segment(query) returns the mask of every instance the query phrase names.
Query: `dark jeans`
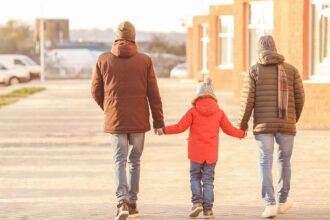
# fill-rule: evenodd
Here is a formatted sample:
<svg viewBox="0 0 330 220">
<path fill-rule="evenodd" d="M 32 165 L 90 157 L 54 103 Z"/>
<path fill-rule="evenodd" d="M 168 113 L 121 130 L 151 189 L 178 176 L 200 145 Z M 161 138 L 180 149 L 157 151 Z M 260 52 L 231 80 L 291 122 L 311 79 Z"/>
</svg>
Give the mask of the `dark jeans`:
<svg viewBox="0 0 330 220">
<path fill-rule="evenodd" d="M 208 164 L 205 162 L 202 164 L 196 163 L 192 161 L 190 163 L 190 179 L 192 195 L 192 203 L 202 203 L 203 205 L 204 210 L 208 210 L 212 209 L 214 200 L 214 191 L 213 193 L 214 186 L 214 182 L 215 168 L 216 164 Z"/>
</svg>

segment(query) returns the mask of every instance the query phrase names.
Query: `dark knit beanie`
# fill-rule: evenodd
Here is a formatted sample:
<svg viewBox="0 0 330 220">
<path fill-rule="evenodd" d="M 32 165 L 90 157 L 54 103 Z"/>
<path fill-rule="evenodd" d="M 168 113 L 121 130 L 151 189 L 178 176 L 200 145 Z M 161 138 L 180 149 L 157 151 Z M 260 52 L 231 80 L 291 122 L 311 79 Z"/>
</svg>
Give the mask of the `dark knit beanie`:
<svg viewBox="0 0 330 220">
<path fill-rule="evenodd" d="M 135 41 L 135 36 L 136 34 L 134 25 L 130 22 L 129 21 L 125 21 L 121 23 L 120 23 L 117 28 L 116 33 L 116 40 L 126 40 Z"/>
</svg>

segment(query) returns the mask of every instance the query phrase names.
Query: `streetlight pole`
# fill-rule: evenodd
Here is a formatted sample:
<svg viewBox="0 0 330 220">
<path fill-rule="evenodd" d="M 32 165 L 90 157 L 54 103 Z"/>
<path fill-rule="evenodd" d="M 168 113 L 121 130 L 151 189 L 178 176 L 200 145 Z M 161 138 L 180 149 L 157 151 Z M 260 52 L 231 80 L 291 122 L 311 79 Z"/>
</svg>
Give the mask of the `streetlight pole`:
<svg viewBox="0 0 330 220">
<path fill-rule="evenodd" d="M 40 73 L 40 77 L 41 81 L 45 81 L 45 56 L 44 58 L 45 52 L 45 44 L 44 27 L 44 19 L 41 17 L 39 20 L 39 38 L 40 56 L 40 66 L 41 68 Z"/>
</svg>

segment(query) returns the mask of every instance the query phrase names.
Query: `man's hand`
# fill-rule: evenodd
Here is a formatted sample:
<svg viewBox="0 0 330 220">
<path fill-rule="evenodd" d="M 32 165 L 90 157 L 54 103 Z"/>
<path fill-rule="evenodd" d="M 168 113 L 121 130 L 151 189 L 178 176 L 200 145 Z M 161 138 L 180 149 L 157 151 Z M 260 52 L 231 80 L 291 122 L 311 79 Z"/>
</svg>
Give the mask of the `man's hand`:
<svg viewBox="0 0 330 220">
<path fill-rule="evenodd" d="M 157 128 L 159 129 L 154 129 L 154 132 L 155 134 L 160 136 L 164 134 L 163 128 Z"/>
</svg>

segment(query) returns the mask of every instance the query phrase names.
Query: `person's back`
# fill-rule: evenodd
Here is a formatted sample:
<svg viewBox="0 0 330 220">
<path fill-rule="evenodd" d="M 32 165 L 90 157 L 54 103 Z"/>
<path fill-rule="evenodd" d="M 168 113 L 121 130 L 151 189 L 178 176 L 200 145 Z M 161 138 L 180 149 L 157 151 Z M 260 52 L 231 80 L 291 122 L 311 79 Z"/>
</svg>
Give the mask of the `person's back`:
<svg viewBox="0 0 330 220">
<path fill-rule="evenodd" d="M 272 51 L 265 51 L 260 54 L 257 64 L 253 65 L 250 69 L 249 74 L 252 79 L 249 83 L 249 87 L 255 90 L 254 96 L 247 99 L 246 105 L 251 106 L 254 102 L 254 121 L 253 130 L 255 134 L 260 133 L 274 133 L 278 132 L 295 135 L 296 131 L 296 122 L 299 120 L 303 104 L 303 93 L 301 93 L 302 87 L 300 76 L 296 68 L 289 64 L 284 62 L 284 57 L 276 52 Z M 284 69 L 287 77 L 288 93 L 288 101 L 287 118 L 283 119 L 278 117 L 278 64 L 283 63 Z M 239 125 L 243 128 L 247 128 L 246 111 L 241 111 Z M 244 90 L 243 97 L 248 95 L 248 90 Z"/>
<path fill-rule="evenodd" d="M 116 194 L 118 201 L 116 220 L 124 220 L 130 215 L 137 215 L 138 213 L 136 202 L 138 198 L 140 174 L 140 158 L 144 148 L 145 132 L 150 131 L 149 114 L 149 105 L 151 109 L 153 120 L 153 126 L 156 133 L 159 133 L 164 125 L 163 117 L 162 104 L 156 78 L 151 60 L 146 54 L 138 53 L 135 41 L 135 28 L 133 24 L 127 21 L 120 23 L 116 31 L 116 38 L 111 51 L 103 54 L 99 57 L 96 66 L 92 79 L 91 93 L 94 99 L 104 112 L 104 131 L 111 134 L 115 169 L 116 187 Z M 129 150 L 129 145 L 133 146 Z"/>
<path fill-rule="evenodd" d="M 181 133 L 189 128 L 188 147 L 188 157 L 190 161 L 190 176 L 193 206 L 189 216 L 192 217 L 196 217 L 203 211 L 204 218 L 214 218 L 212 209 L 214 200 L 213 186 L 215 171 L 215 167 L 218 159 L 219 133 L 220 128 L 228 135 L 239 138 L 242 138 L 246 135 L 244 131 L 233 126 L 223 111 L 219 107 L 217 103 L 217 99 L 214 93 L 213 87 L 211 84 L 211 79 L 206 78 L 203 83 L 199 84 L 196 96 L 192 102 L 193 106 L 187 112 L 177 124 L 167 126 L 163 128 L 165 135 Z"/>
<path fill-rule="evenodd" d="M 249 121 L 252 111 L 254 111 L 254 117 L 253 130 L 257 146 L 259 161 L 261 181 L 262 188 L 261 193 L 266 205 L 265 209 L 261 216 L 265 218 L 273 217 L 286 212 L 292 207 L 292 201 L 288 199 L 290 189 L 291 173 L 291 163 L 290 161 L 293 149 L 294 137 L 296 133 L 296 124 L 300 117 L 304 103 L 304 93 L 302 81 L 296 68 L 289 64 L 284 62 L 284 57 L 277 53 L 275 42 L 271 35 L 260 37 L 258 44 L 258 59 L 257 64 L 251 67 L 248 75 L 246 75 L 242 94 L 241 105 L 241 111 L 238 122 L 238 126 L 247 131 Z M 278 144 L 277 153 L 279 172 L 277 200 L 275 197 L 272 175 L 272 167 L 274 147 L 275 142 Z M 275 205 L 278 201 L 278 206 Z"/>
<path fill-rule="evenodd" d="M 166 126 L 164 129 L 165 134 L 174 134 L 182 132 L 190 127 L 188 141 L 188 158 L 195 162 L 202 163 L 206 162 L 210 164 L 215 163 L 218 159 L 219 134 L 220 128 L 227 134 L 233 136 L 237 137 L 241 137 L 245 133 L 233 127 L 225 114 L 222 109 L 220 109 L 215 99 L 210 97 L 202 97 L 195 101 L 193 107 L 189 109 L 185 115 L 179 123 L 175 125 L 170 126 Z"/>
<path fill-rule="evenodd" d="M 105 114 L 105 120 L 106 122 L 104 126 L 105 132 L 114 133 L 120 133 L 125 132 L 134 133 L 145 132 L 150 130 L 149 118 L 148 93 L 149 91 L 151 98 L 160 94 L 152 94 L 151 91 L 154 92 L 155 82 L 155 78 L 150 75 L 152 70 L 152 63 L 150 57 L 137 51 L 136 44 L 130 41 L 122 40 L 114 43 L 111 52 L 104 53 L 99 58 L 97 66 L 103 73 L 104 87 L 104 101 L 103 105 Z M 160 100 L 150 100 L 153 101 L 152 105 L 157 105 L 157 108 L 161 108 L 161 104 Z M 156 122 L 157 123 L 161 123 L 160 121 Z"/>
</svg>

